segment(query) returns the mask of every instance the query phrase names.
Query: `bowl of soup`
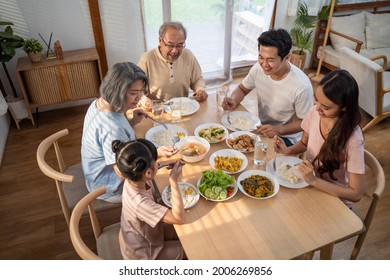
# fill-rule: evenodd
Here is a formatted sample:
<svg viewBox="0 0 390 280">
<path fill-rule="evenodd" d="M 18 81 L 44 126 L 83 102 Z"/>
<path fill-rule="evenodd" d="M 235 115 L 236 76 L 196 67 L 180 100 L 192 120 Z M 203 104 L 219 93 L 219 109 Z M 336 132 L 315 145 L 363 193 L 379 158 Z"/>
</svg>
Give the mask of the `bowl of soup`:
<svg viewBox="0 0 390 280">
<path fill-rule="evenodd" d="M 192 163 L 201 161 L 206 155 L 209 152 L 210 148 L 210 143 L 206 140 L 203 138 L 196 136 L 187 136 L 183 138 L 176 144 L 176 145 L 179 150 L 179 154 L 184 161 Z"/>
</svg>

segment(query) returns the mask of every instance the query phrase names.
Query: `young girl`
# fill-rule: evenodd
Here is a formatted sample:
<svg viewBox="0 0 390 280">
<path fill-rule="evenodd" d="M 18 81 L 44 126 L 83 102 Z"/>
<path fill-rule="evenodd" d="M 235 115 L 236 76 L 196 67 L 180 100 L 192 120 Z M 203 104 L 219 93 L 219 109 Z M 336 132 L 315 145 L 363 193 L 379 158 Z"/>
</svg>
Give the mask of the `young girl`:
<svg viewBox="0 0 390 280">
<path fill-rule="evenodd" d="M 116 140 L 112 142 L 112 149 L 115 154 L 117 167 L 125 178 L 122 200 L 121 228 L 119 238 L 121 251 L 124 259 L 183 259 L 184 252 L 172 225 L 173 224 L 184 224 L 184 208 L 178 184 L 179 175 L 181 175 L 183 162 L 177 161 L 172 163 L 169 181 L 171 188 L 172 196 L 171 200 L 172 204 L 172 210 L 166 207 L 157 203 L 153 187 L 150 181 L 154 178 L 158 170 L 157 159 L 157 150 L 151 142 L 145 139 L 138 139 L 133 141 L 123 142 Z"/>
<path fill-rule="evenodd" d="M 363 195 L 363 175 L 365 171 L 364 158 L 364 140 L 362 132 L 359 126 L 361 119 L 358 102 L 359 93 L 357 84 L 353 77 L 345 70 L 336 70 L 327 74 L 320 82 L 315 94 L 314 100 L 315 104 L 304 119 L 302 123 L 303 132 L 302 139 L 291 147 L 286 147 L 280 138 L 275 137 L 275 151 L 286 154 L 298 154 L 306 151 L 307 159 L 302 162 L 299 167 L 300 172 L 307 183 L 329 194 L 339 197 L 349 206 L 354 202 L 359 201 Z"/>
</svg>

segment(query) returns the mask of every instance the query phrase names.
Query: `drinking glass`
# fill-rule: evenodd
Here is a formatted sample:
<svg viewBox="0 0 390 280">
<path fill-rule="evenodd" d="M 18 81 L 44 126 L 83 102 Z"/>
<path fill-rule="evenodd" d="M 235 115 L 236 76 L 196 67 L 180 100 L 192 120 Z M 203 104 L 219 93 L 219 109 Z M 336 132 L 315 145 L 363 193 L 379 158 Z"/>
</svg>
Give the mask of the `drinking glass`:
<svg viewBox="0 0 390 280">
<path fill-rule="evenodd" d="M 154 117 L 157 121 L 163 122 L 163 115 L 164 111 L 163 106 L 163 102 L 158 100 L 154 100 L 156 101 L 153 101 L 152 113 Z M 154 123 L 154 126 L 159 125 L 158 123 Z"/>
<path fill-rule="evenodd" d="M 268 145 L 268 142 L 264 139 L 263 141 L 259 135 L 255 144 L 254 155 L 254 164 L 259 165 L 264 165 L 266 162 L 266 157 Z"/>
<path fill-rule="evenodd" d="M 218 111 L 223 111 L 222 104 L 224 99 L 227 95 L 228 90 L 227 86 L 221 86 L 217 88 L 216 93 L 217 103 L 217 107 Z"/>
<path fill-rule="evenodd" d="M 173 123 L 177 123 L 181 122 L 181 98 L 176 99 L 172 100 L 170 107 L 171 118 L 171 122 Z"/>
</svg>

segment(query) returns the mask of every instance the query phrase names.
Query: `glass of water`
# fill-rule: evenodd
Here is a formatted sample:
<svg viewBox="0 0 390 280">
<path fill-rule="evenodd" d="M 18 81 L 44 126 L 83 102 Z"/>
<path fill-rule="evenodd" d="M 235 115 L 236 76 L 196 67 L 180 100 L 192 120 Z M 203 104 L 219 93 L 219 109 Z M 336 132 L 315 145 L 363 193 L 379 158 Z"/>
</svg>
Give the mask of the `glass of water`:
<svg viewBox="0 0 390 280">
<path fill-rule="evenodd" d="M 181 122 L 181 98 L 177 98 L 179 99 L 173 99 L 170 105 L 171 121 L 173 123 L 177 123 Z"/>
<path fill-rule="evenodd" d="M 266 162 L 266 157 L 267 153 L 268 143 L 269 142 L 265 141 L 267 139 L 261 139 L 261 138 L 259 135 L 255 144 L 254 155 L 254 164 L 259 165 L 264 165 Z"/>
<path fill-rule="evenodd" d="M 223 111 L 222 104 L 225 97 L 227 96 L 228 88 L 227 86 L 221 86 L 217 88 L 216 93 L 217 103 L 217 107 L 218 111 Z"/>
<path fill-rule="evenodd" d="M 163 112 L 164 114 L 163 102 L 158 100 L 154 100 L 156 101 L 153 101 L 152 113 L 155 120 L 156 119 L 158 121 L 163 122 Z M 158 123 L 154 123 L 154 126 L 159 125 Z"/>
</svg>

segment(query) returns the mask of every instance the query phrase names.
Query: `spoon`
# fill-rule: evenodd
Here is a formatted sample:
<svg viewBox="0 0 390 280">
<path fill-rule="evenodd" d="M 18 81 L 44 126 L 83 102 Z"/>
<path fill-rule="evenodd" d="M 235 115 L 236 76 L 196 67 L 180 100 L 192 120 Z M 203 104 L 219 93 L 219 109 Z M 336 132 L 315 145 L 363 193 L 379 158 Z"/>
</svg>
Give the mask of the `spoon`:
<svg viewBox="0 0 390 280">
<path fill-rule="evenodd" d="M 166 129 L 168 130 L 168 128 L 166 124 L 164 122 L 160 121 L 157 120 L 150 116 L 151 115 L 146 114 L 146 117 L 151 119 L 153 121 L 160 124 Z"/>
<path fill-rule="evenodd" d="M 180 141 L 180 140 L 179 136 L 175 135 L 172 140 L 173 144 L 173 147 L 175 147 L 175 144 Z"/>
</svg>

